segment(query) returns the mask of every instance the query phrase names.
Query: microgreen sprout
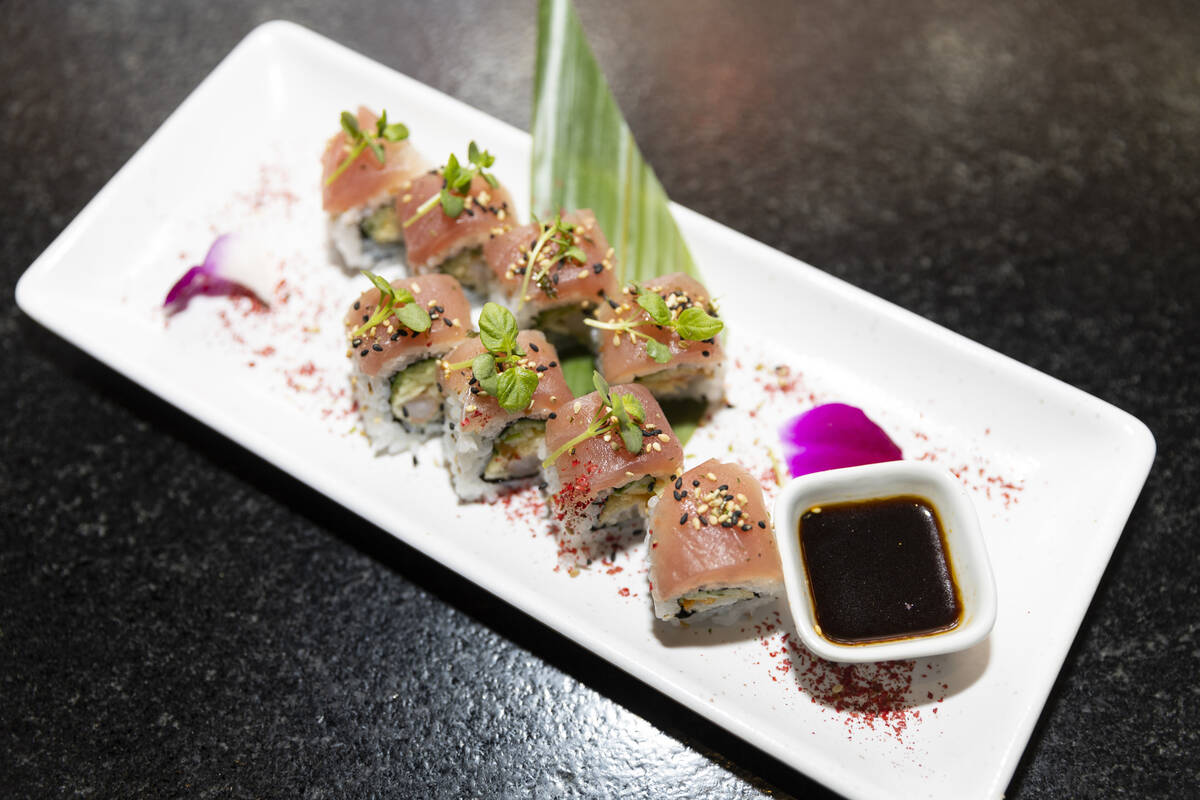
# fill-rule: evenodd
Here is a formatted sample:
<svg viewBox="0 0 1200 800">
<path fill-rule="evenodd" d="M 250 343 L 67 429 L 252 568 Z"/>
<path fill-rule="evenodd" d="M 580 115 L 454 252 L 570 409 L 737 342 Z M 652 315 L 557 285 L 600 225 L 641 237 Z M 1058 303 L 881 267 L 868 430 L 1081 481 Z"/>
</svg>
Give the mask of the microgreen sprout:
<svg viewBox="0 0 1200 800">
<path fill-rule="evenodd" d="M 555 463 L 565 453 L 569 452 L 583 442 L 593 437 L 617 434 L 626 448 L 633 456 L 641 452 L 644 434 L 641 426 L 645 421 L 645 410 L 639 399 L 633 394 L 617 394 L 612 392 L 608 384 L 598 371 L 593 371 L 593 383 L 602 403 L 585 430 L 561 446 L 541 464 L 544 469 Z"/>
<path fill-rule="evenodd" d="M 661 295 L 652 290 L 641 290 L 633 283 L 632 290 L 636 296 L 636 303 L 648 314 L 649 320 L 636 317 L 608 322 L 586 319 L 584 324 L 598 329 L 614 331 L 618 334 L 625 333 L 635 340 L 640 337 L 645 340 L 645 351 L 656 363 L 668 363 L 672 354 L 668 346 L 636 328 L 652 324 L 664 329 L 673 330 L 685 341 L 703 341 L 715 337 L 723 328 L 723 322 L 708 314 L 700 305 L 690 305 L 675 314 Z"/>
<path fill-rule="evenodd" d="M 367 321 L 348 336 L 353 340 L 383 322 L 391 315 L 395 315 L 399 322 L 414 332 L 421 333 L 429 330 L 431 322 L 428 312 L 417 304 L 413 295 L 406 288 L 394 288 L 382 277 L 368 271 L 361 271 L 380 292 L 380 302 L 375 311 Z"/>
<path fill-rule="evenodd" d="M 495 156 L 484 150 L 480 150 L 475 141 L 470 141 L 468 149 L 468 166 L 461 165 L 455 154 L 451 153 L 442 172 L 444 186 L 439 193 L 432 196 L 418 207 L 415 213 L 402 224 L 406 229 L 440 203 L 446 216 L 450 218 L 457 218 L 466 207 L 467 194 L 475 175 L 481 176 L 493 189 L 499 185 L 494 175 L 486 171 L 495 162 Z"/>
<path fill-rule="evenodd" d="M 385 108 L 376 123 L 374 132 L 369 130 L 364 131 L 359 127 L 356 117 L 348 111 L 343 111 L 340 118 L 341 126 L 347 137 L 349 150 L 346 156 L 334 171 L 325 179 L 325 185 L 329 185 L 347 169 L 364 150 L 370 149 L 382 166 L 386 163 L 386 152 L 382 142 L 398 142 L 407 138 L 409 134 L 407 127 L 402 123 L 388 124 L 387 113 Z"/>
<path fill-rule="evenodd" d="M 469 361 L 443 365 L 443 369 L 448 372 L 469 367 L 480 389 L 496 398 L 499 405 L 508 412 L 519 412 L 529 407 L 539 382 L 539 373 L 525 365 L 525 356 L 517 342 L 518 328 L 513 313 L 492 301 L 483 306 L 479 321 L 479 338 L 486 351 Z"/>
<path fill-rule="evenodd" d="M 557 214 L 552 223 L 541 223 L 535 218 L 541 229 L 541 233 L 526 258 L 526 266 L 518 300 L 518 310 L 523 306 L 531 278 L 550 298 L 555 296 L 553 284 L 549 279 L 549 270 L 554 263 L 571 259 L 581 264 L 585 261 L 586 257 L 582 250 L 574 244 L 574 225 L 563 221 L 561 214 Z M 553 245 L 557 248 L 553 255 L 542 256 L 549 245 Z"/>
</svg>

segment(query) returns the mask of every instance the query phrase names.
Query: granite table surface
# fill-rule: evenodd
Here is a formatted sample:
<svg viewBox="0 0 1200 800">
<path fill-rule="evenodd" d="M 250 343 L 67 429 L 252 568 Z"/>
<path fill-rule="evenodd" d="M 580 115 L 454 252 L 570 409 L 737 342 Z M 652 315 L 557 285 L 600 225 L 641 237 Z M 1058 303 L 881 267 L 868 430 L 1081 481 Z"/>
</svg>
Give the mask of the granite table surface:
<svg viewBox="0 0 1200 800">
<path fill-rule="evenodd" d="M 23 315 L 11 292 L 19 276 L 240 38 L 266 19 L 291 19 L 525 130 L 529 127 L 535 22 L 533 2 L 116 2 L 0 4 L 0 209 L 4 292 L 0 294 L 0 783 L 5 797 L 760 797 L 829 797 L 828 790 L 655 692 L 207 429 Z M 1006 797 L 1195 797 L 1199 786 L 1200 434 L 1200 16 L 1191 2 L 839 2 L 579 2 L 580 14 L 635 134 L 674 200 L 1132 413 L 1152 429 L 1159 452 Z M 64 309 L 87 306 L 68 293 Z"/>
</svg>

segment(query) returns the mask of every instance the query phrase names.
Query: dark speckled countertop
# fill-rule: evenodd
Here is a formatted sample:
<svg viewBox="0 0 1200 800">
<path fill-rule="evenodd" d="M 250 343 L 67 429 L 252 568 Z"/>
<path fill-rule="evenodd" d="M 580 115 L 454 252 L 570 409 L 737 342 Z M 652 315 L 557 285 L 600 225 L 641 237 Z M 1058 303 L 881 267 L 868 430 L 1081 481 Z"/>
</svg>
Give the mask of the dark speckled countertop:
<svg viewBox="0 0 1200 800">
<path fill-rule="evenodd" d="M 20 274 L 214 66 L 253 26 L 272 18 L 292 19 L 515 125 L 528 128 L 535 16 L 532 3 L 115 2 L 4 3 L 0 64 L 2 263 L 0 381 L 0 782 L 6 796 L 537 797 L 825 797 L 821 787 L 616 670 L 218 436 L 32 322 L 16 308 L 11 290 Z M 636 135 L 675 200 L 1124 409 L 1149 424 L 1159 454 L 1006 797 L 1195 797 L 1198 790 L 1200 484 L 1200 16 L 1191 2 L 804 2 L 584 3 L 579 10 Z"/>
</svg>

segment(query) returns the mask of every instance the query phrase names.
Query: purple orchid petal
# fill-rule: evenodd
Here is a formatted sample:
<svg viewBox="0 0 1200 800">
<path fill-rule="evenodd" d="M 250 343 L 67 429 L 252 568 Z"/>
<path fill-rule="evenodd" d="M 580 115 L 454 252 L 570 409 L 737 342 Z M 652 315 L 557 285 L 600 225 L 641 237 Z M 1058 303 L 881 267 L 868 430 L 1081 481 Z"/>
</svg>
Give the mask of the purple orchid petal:
<svg viewBox="0 0 1200 800">
<path fill-rule="evenodd" d="M 871 421 L 862 410 L 849 405 L 835 403 L 819 406 L 786 422 L 781 431 L 785 458 L 792 476 L 798 476 L 826 470 L 902 459 L 902 452 L 880 427 Z"/>
<path fill-rule="evenodd" d="M 238 248 L 242 239 L 232 234 L 224 234 L 217 238 L 210 247 L 201 265 L 191 267 L 169 290 L 163 304 L 173 314 L 185 309 L 192 298 L 198 295 L 250 295 L 266 303 L 270 297 L 271 277 L 263 267 L 264 260 L 260 255 L 245 247 Z"/>
</svg>

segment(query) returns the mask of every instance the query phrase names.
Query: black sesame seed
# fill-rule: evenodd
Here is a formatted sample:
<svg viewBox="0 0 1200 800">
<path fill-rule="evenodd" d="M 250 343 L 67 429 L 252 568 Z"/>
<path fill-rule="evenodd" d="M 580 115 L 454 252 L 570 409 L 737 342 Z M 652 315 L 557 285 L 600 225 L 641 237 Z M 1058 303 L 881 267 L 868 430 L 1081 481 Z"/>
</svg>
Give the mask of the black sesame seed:
<svg viewBox="0 0 1200 800">
<path fill-rule="evenodd" d="M 602 263 L 596 262 L 598 263 L 593 264 L 593 272 L 596 274 L 600 274 L 604 268 Z"/>
<path fill-rule="evenodd" d="M 370 319 L 370 315 L 365 314 L 363 315 L 362 316 L 362 322 L 365 323 Z"/>
<path fill-rule="evenodd" d="M 549 417 L 551 419 L 555 419 L 558 417 L 557 416 L 556 412 L 550 412 Z"/>
<path fill-rule="evenodd" d="M 730 488 L 728 484 L 723 484 L 717 487 L 719 491 L 726 491 Z"/>
<path fill-rule="evenodd" d="M 372 344 L 372 349 L 378 352 L 382 352 L 383 350 L 382 346 L 378 344 Z"/>
<path fill-rule="evenodd" d="M 609 298 L 605 298 L 610 307 L 614 310 L 619 308 L 619 304 L 613 300 Z"/>
<path fill-rule="evenodd" d="M 549 366 L 550 368 L 554 368 L 558 366 L 558 362 L 551 360 L 553 361 L 549 362 Z"/>
<path fill-rule="evenodd" d="M 686 524 L 688 518 L 688 514 L 686 512 L 680 517 L 679 524 L 681 525 Z"/>
<path fill-rule="evenodd" d="M 682 477 L 680 477 L 676 479 L 675 484 L 675 488 L 678 489 L 682 488 Z"/>
<path fill-rule="evenodd" d="M 541 352 L 536 344 L 531 343 L 527 346 L 534 352 Z"/>
<path fill-rule="evenodd" d="M 365 357 L 371 351 L 368 349 L 363 349 L 360 354 L 360 357 Z"/>
<path fill-rule="evenodd" d="M 702 357 L 708 357 L 710 356 L 710 352 L 706 350 L 702 351 Z"/>
<path fill-rule="evenodd" d="M 353 309 L 356 310 L 360 310 L 360 301 L 356 301 L 353 305 Z"/>
<path fill-rule="evenodd" d="M 359 347 L 362 343 L 362 339 L 360 338 L 355 338 L 352 342 L 352 347 L 356 347 L 355 348 Z"/>
<path fill-rule="evenodd" d="M 700 481 L 698 480 L 693 480 L 692 483 L 693 487 L 699 487 L 700 485 Z"/>
<path fill-rule="evenodd" d="M 535 369 L 535 371 L 540 373 L 548 370 L 548 367 L 545 365 L 538 365 Z"/>
<path fill-rule="evenodd" d="M 765 529 L 766 525 L 765 521 L 760 520 L 757 524 L 759 528 Z"/>
<path fill-rule="evenodd" d="M 398 331 L 394 333 L 393 333 L 391 337 L 390 338 L 391 341 L 395 341 L 400 337 L 401 333 L 402 332 Z"/>
<path fill-rule="evenodd" d="M 748 531 L 753 530 L 751 526 L 747 524 L 748 525 L 743 525 L 741 529 L 744 531 Z"/>
</svg>

